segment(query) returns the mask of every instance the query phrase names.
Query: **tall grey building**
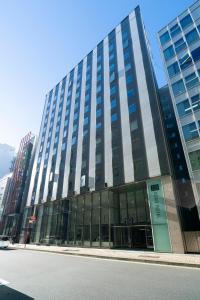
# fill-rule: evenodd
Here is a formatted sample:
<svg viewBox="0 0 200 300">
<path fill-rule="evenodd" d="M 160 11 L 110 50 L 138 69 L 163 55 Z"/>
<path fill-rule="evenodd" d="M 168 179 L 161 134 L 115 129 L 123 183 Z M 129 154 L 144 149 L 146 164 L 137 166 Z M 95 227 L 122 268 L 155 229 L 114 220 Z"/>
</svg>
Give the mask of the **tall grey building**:
<svg viewBox="0 0 200 300">
<path fill-rule="evenodd" d="M 138 7 L 113 30 L 87 55 L 46 95 L 45 104 L 40 131 L 39 138 L 23 223 L 23 227 L 27 229 L 31 235 L 31 242 L 65 244 L 98 247 L 154 248 L 155 251 L 178 252 L 184 252 L 184 244 L 176 201 L 176 195 L 171 174 L 171 169 L 161 115 L 157 87 L 149 53 L 148 45 L 139 7 Z"/>
<path fill-rule="evenodd" d="M 178 125 L 182 143 L 192 184 L 198 210 L 200 215 L 200 77 L 200 1 L 198 0 L 161 30 L 159 32 L 159 42 L 171 94 L 174 108 Z"/>
</svg>

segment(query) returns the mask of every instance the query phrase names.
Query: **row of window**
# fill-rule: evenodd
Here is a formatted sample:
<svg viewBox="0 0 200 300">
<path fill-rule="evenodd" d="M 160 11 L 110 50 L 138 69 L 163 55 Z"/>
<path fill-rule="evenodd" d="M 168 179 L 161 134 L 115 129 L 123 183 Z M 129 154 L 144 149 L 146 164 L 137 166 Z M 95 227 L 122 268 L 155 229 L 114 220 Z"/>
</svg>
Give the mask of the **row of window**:
<svg viewBox="0 0 200 300">
<path fill-rule="evenodd" d="M 195 139 L 199 137 L 199 130 L 198 130 L 200 127 L 200 119 L 198 122 L 198 127 L 199 127 L 198 129 L 195 122 L 190 123 L 186 125 L 182 126 L 183 134 L 186 141 L 189 141 Z"/>
<path fill-rule="evenodd" d="M 200 6 L 199 6 L 191 12 L 192 16 L 189 14 L 187 15 L 183 18 L 179 20 L 176 24 L 169 28 L 169 32 L 168 30 L 160 36 L 160 41 L 162 46 L 163 46 L 171 40 L 171 38 L 172 38 L 176 37 L 183 29 L 183 31 L 189 26 L 194 23 L 193 22 L 192 17 L 193 17 L 194 21 L 195 21 L 199 18 L 200 14 Z"/>
<path fill-rule="evenodd" d="M 185 100 L 177 104 L 177 108 L 179 116 L 182 117 L 186 115 L 192 113 L 190 112 L 195 111 L 199 109 L 200 109 L 200 94 L 196 94 L 195 96 L 191 97 L 191 103 L 190 105 L 189 99 L 185 99 Z"/>
<path fill-rule="evenodd" d="M 185 34 L 186 43 L 183 38 L 182 38 L 176 42 L 172 45 L 165 49 L 163 52 L 165 60 L 167 61 L 173 57 L 175 56 L 175 51 L 177 55 L 178 54 L 184 49 L 187 48 L 186 41 L 189 46 L 195 42 L 199 40 L 200 40 L 199 33 L 198 33 L 196 28 L 195 28 L 189 32 L 190 33 Z M 200 33 L 200 30 L 199 31 Z"/>
<path fill-rule="evenodd" d="M 173 84 L 172 83 L 172 88 L 174 95 L 174 96 L 178 96 L 180 94 L 185 92 L 187 87 L 187 89 L 188 89 L 192 88 L 198 84 L 199 84 L 199 73 L 198 75 L 194 72 L 184 78 L 185 82 L 185 85 L 182 79 L 178 81 Z"/>
</svg>

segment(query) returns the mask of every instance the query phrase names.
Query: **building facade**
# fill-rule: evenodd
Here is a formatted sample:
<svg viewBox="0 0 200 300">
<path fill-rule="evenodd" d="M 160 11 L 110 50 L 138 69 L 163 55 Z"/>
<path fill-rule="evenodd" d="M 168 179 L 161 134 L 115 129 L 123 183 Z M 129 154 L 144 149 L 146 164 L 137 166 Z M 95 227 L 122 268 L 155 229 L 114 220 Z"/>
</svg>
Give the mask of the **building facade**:
<svg viewBox="0 0 200 300">
<path fill-rule="evenodd" d="M 200 211 L 200 138 L 200 84 L 199 80 L 200 74 L 200 1 L 198 0 L 180 15 L 171 22 L 160 31 L 159 32 L 159 39 L 160 47 L 166 72 L 172 98 L 177 121 L 190 176 L 192 180 L 195 197 L 198 210 L 200 214 Z"/>
<path fill-rule="evenodd" d="M 113 30 L 60 82 L 46 95 L 45 104 L 33 170 L 23 222 L 23 227 L 28 229 L 33 243 L 50 243 L 98 247 L 135 248 L 149 248 L 159 251 L 184 253 L 184 241 L 181 229 L 172 174 L 170 159 L 161 114 L 158 90 L 150 58 L 147 39 L 139 8 L 138 7 Z"/>
<path fill-rule="evenodd" d="M 19 240 L 19 236 L 21 231 L 21 223 L 24 210 L 26 203 L 28 191 L 32 170 L 35 152 L 36 144 L 36 137 L 29 133 L 21 140 L 17 156 L 12 167 L 13 171 L 12 176 L 10 179 L 10 185 L 9 190 L 5 199 L 2 215 L 2 225 L 1 232 L 5 235 L 13 237 L 16 241 Z"/>
<path fill-rule="evenodd" d="M 4 207 L 9 191 L 11 180 L 12 173 L 9 174 L 0 179 L 0 223 L 1 225 L 2 218 Z"/>
</svg>

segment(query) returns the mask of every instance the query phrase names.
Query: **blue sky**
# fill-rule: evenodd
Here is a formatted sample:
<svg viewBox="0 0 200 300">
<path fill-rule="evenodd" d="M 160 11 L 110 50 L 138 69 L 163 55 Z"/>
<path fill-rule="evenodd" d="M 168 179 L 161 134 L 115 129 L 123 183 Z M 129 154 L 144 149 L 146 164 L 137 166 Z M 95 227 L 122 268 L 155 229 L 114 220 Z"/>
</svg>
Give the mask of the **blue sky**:
<svg viewBox="0 0 200 300">
<path fill-rule="evenodd" d="M 0 14 L 0 35 L 1 39 L 0 54 L 0 143 L 7 143 L 13 146 L 17 147 L 21 138 L 29 131 L 38 134 L 41 120 L 45 94 L 59 81 L 100 41 L 136 6 L 140 5 L 145 25 L 152 49 L 154 65 L 159 85 L 166 83 L 155 33 L 194 2 L 187 0 L 136 0 L 72 0 L 5 0 L 0 0 L 1 7 Z"/>
</svg>

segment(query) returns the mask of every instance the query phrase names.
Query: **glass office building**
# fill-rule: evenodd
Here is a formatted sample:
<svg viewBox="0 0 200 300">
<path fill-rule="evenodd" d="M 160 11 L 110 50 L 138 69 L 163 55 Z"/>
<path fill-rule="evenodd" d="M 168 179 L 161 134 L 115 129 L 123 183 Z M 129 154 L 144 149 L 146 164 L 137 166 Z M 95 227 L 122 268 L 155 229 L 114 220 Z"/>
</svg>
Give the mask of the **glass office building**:
<svg viewBox="0 0 200 300">
<path fill-rule="evenodd" d="M 54 243 L 64 245 L 79 245 L 79 246 L 152 249 L 156 251 L 184 253 L 184 243 L 179 218 L 170 162 L 160 108 L 158 90 L 150 58 L 147 39 L 139 8 L 139 6 L 114 29 L 57 84 L 46 96 L 45 104 L 27 203 L 22 226 L 30 232 L 32 243 Z M 36 221 L 28 222 L 34 214 Z"/>
<path fill-rule="evenodd" d="M 181 139 L 190 177 L 192 181 L 193 191 L 199 215 L 200 217 L 200 1 L 198 0 L 161 30 L 159 32 L 159 42 L 164 64 L 169 86 L 178 125 Z M 196 232 L 197 240 L 200 236 L 200 231 Z"/>
</svg>

